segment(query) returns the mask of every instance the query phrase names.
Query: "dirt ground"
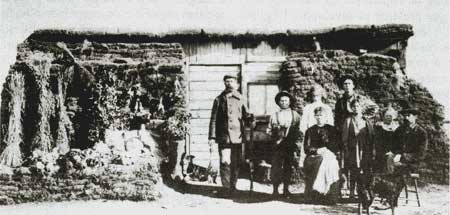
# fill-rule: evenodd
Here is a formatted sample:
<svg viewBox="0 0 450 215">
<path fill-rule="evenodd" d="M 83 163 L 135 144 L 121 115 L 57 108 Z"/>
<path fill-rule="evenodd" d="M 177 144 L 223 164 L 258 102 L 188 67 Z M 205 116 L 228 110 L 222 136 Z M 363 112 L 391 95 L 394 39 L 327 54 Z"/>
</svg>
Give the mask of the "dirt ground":
<svg viewBox="0 0 450 215">
<path fill-rule="evenodd" d="M 301 185 L 294 186 L 290 189 L 293 194 L 292 198 L 286 199 L 272 200 L 270 194 L 272 188 L 268 185 L 260 184 L 255 184 L 255 192 L 250 196 L 248 191 L 249 183 L 247 180 L 239 180 L 237 187 L 240 190 L 237 196 L 232 198 L 219 198 L 212 192 L 220 188 L 216 186 L 192 185 L 182 187 L 170 185 L 161 185 L 162 194 L 162 198 L 152 202 L 110 201 L 83 201 L 61 202 L 31 203 L 18 205 L 0 206 L 0 215 L 46 215 L 61 214 L 65 215 L 96 214 L 153 214 L 160 215 L 173 214 L 225 214 L 230 215 L 234 213 L 239 214 L 247 213 L 256 215 L 269 214 L 320 214 L 357 214 L 357 203 L 340 203 L 335 206 L 329 206 L 308 204 L 302 203 L 302 197 L 301 192 L 303 188 Z M 449 199 L 450 195 L 448 186 L 438 185 L 431 185 L 420 188 L 420 196 L 422 207 L 418 207 L 416 202 L 410 201 L 407 206 L 404 198 L 399 199 L 399 206 L 396 210 L 396 215 L 401 215 L 412 214 L 417 215 L 421 214 L 426 215 L 449 214 L 450 208 Z M 374 207 L 382 205 L 377 201 L 372 205 L 371 214 L 391 214 L 390 210 L 375 210 Z"/>
</svg>

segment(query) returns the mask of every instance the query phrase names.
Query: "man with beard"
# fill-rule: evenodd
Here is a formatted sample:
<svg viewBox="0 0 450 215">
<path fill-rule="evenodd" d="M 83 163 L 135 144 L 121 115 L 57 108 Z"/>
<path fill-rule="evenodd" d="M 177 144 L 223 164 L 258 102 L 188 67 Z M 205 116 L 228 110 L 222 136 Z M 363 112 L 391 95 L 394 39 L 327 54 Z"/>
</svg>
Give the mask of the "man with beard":
<svg viewBox="0 0 450 215">
<path fill-rule="evenodd" d="M 220 164 L 220 177 L 223 186 L 229 190 L 222 195 L 231 196 L 236 191 L 236 184 L 238 176 L 241 157 L 242 142 L 244 130 L 244 122 L 248 117 L 248 110 L 243 96 L 237 91 L 238 87 L 237 77 L 233 75 L 225 75 L 223 79 L 225 87 L 225 89 L 214 101 L 211 113 L 209 128 L 209 141 L 210 147 L 218 147 Z"/>
</svg>

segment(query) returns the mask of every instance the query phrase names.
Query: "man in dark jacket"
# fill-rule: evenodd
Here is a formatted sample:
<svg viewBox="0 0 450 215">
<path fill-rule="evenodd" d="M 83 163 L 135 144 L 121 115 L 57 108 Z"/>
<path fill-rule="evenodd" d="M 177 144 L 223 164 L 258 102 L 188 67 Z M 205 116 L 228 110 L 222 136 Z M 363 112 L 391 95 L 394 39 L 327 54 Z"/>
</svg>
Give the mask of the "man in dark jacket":
<svg viewBox="0 0 450 215">
<path fill-rule="evenodd" d="M 428 139 L 426 131 L 422 127 L 416 123 L 419 113 L 418 109 L 412 108 L 411 109 L 407 109 L 400 112 L 406 119 L 406 123 L 399 127 L 395 132 L 394 136 L 396 139 L 395 144 L 393 147 L 393 152 L 399 156 L 400 156 L 400 162 L 399 164 L 405 167 L 407 171 L 417 171 L 421 162 L 423 162 L 427 148 L 428 144 Z"/>
<path fill-rule="evenodd" d="M 212 147 L 214 143 L 218 144 L 219 157 L 220 161 L 220 176 L 223 187 L 229 188 L 229 194 L 231 194 L 235 191 L 235 187 L 238 177 L 242 142 L 244 131 L 244 121 L 247 117 L 248 112 L 244 98 L 237 90 L 238 88 L 237 77 L 233 75 L 225 75 L 224 78 L 225 89 L 219 96 L 215 98 L 212 108 L 209 129 L 209 143 Z"/>
</svg>

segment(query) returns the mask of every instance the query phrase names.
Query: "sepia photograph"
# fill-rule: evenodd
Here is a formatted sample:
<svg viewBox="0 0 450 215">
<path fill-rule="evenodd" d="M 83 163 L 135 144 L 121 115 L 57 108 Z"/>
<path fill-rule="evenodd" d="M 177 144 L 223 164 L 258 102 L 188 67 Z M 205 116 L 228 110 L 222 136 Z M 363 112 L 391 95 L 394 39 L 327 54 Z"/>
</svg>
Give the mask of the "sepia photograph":
<svg viewBox="0 0 450 215">
<path fill-rule="evenodd" d="M 295 214 L 450 215 L 449 158 L 450 139 L 450 1 L 446 0 L 370 0 L 366 1 L 292 0 L 277 1 L 263 0 L 128 0 L 0 0 L 0 215 L 151 214 L 161 215 L 184 214 Z"/>
</svg>

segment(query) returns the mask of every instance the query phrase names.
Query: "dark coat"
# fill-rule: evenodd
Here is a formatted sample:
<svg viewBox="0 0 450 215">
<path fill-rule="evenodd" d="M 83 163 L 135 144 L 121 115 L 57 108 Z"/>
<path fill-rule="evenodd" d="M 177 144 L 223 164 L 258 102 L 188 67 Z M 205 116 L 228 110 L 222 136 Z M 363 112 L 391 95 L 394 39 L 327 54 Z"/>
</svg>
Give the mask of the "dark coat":
<svg viewBox="0 0 450 215">
<path fill-rule="evenodd" d="M 387 164 L 386 161 L 386 153 L 391 152 L 393 152 L 393 147 L 396 141 L 395 138 L 395 130 L 388 130 L 384 129 L 381 125 L 376 125 L 374 128 L 376 138 L 375 145 L 375 159 L 373 167 L 374 167 L 374 170 L 379 172 L 383 171 Z"/>
<path fill-rule="evenodd" d="M 361 96 L 355 93 L 351 96 L 345 95 L 345 94 L 336 101 L 335 108 L 335 114 L 334 121 L 335 119 L 334 125 L 339 132 L 343 131 L 341 129 L 344 122 L 346 118 L 350 117 L 353 113 L 350 109 L 350 102 L 353 100 L 357 99 Z"/>
<path fill-rule="evenodd" d="M 234 90 L 229 97 L 225 91 L 215 98 L 211 112 L 211 115 L 209 127 L 209 139 L 215 139 L 216 143 L 225 144 L 238 144 L 242 143 L 243 136 L 244 132 L 244 122 L 247 118 L 248 112 L 245 101 L 240 93 Z"/>
<path fill-rule="evenodd" d="M 398 154 L 402 154 L 402 162 L 413 163 L 417 163 L 423 161 L 428 144 L 428 139 L 426 131 L 422 127 L 418 125 L 411 129 L 407 124 L 401 126 L 396 130 L 394 135 L 396 139 L 395 144 L 393 148 L 394 153 Z"/>
<path fill-rule="evenodd" d="M 343 140 L 342 147 L 344 155 L 344 164 L 345 168 L 357 168 L 356 144 L 358 144 L 359 151 L 360 167 L 365 170 L 371 169 L 373 164 L 375 152 L 375 133 L 373 125 L 370 121 L 365 121 L 365 127 L 361 129 L 357 135 L 352 137 L 349 137 L 349 141 L 345 142 Z"/>
</svg>

